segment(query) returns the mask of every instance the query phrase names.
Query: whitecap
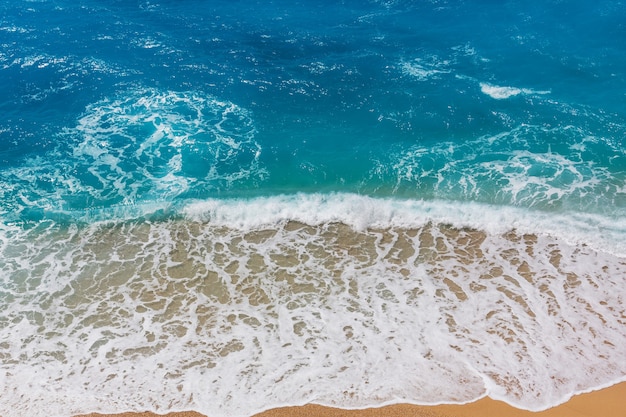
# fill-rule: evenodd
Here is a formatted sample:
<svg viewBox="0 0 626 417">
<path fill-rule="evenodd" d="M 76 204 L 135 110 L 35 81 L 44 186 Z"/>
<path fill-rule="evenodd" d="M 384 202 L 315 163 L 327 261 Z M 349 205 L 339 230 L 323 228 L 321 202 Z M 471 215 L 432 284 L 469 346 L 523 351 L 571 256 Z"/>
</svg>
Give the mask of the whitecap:
<svg viewBox="0 0 626 417">
<path fill-rule="evenodd" d="M 624 238 L 626 234 L 626 221 L 591 213 L 560 213 L 478 203 L 437 200 L 409 200 L 376 198 L 346 193 L 324 194 L 300 194 L 256 198 L 249 200 L 238 199 L 226 200 L 210 199 L 190 202 L 181 210 L 191 221 L 209 221 L 212 225 L 248 230 L 274 226 L 290 221 L 314 225 L 339 222 L 359 230 L 396 227 L 411 229 L 431 223 L 452 225 L 460 228 L 469 227 L 495 234 L 505 233 L 513 228 L 523 233 L 548 234 L 556 238 L 575 244 L 584 243 L 600 251 L 604 251 L 617 256 L 626 257 L 626 246 Z"/>
<path fill-rule="evenodd" d="M 495 99 L 500 100 L 507 99 L 521 94 L 525 94 L 529 95 L 534 94 L 538 94 L 542 95 L 551 93 L 548 91 L 539 91 L 525 88 L 521 88 L 506 86 L 500 86 L 481 82 L 480 84 L 481 92 Z"/>
</svg>

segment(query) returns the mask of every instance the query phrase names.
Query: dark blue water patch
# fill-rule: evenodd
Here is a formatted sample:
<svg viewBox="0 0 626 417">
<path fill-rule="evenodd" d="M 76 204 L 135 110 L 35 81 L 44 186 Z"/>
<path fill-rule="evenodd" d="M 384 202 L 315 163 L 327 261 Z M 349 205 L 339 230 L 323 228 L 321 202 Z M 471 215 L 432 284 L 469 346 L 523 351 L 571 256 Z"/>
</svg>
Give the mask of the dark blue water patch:
<svg viewBox="0 0 626 417">
<path fill-rule="evenodd" d="M 568 48 L 554 48 L 549 36 L 542 36 L 544 44 L 528 46 L 526 41 L 509 32 L 527 20 L 528 29 L 540 30 L 542 24 L 535 23 L 537 13 L 555 17 L 539 9 L 516 13 L 512 5 L 502 8 L 482 4 L 433 6 L 399 2 L 389 5 L 374 3 L 368 5 L 347 3 L 311 5 L 270 2 L 262 6 L 246 2 L 234 4 L 197 2 L 129 5 L 116 2 L 78 5 L 56 9 L 44 32 L 52 39 L 47 41 L 51 49 L 75 54 L 78 60 L 91 55 L 113 67 L 124 68 L 131 79 L 170 84 L 177 83 L 189 86 L 213 86 L 218 94 L 233 98 L 230 93 L 249 95 L 247 100 L 268 101 L 266 90 L 272 95 L 302 94 L 293 104 L 306 106 L 311 97 L 329 96 L 334 103 L 353 103 L 353 97 L 336 97 L 331 92 L 342 89 L 366 90 L 368 85 L 383 84 L 387 76 L 382 69 L 403 59 L 426 53 L 446 51 L 458 45 L 470 45 L 484 55 L 484 60 L 477 60 L 475 65 L 463 65 L 465 75 L 535 88 L 553 88 L 554 81 L 562 78 L 519 69 L 522 64 L 537 69 L 545 67 L 541 61 L 531 64 L 542 56 L 570 56 Z M 345 77 L 343 84 L 332 78 L 332 74 L 310 74 L 320 62 L 328 68 L 343 67 L 345 73 L 363 73 L 361 77 Z M 54 25 L 70 13 L 80 16 L 79 23 L 65 29 L 67 25 Z M 487 31 L 475 28 L 476 17 L 496 25 Z M 373 77 L 366 69 L 371 62 Z M 525 34 L 532 40 L 538 36 Z M 378 96 L 387 92 L 383 89 Z"/>
</svg>

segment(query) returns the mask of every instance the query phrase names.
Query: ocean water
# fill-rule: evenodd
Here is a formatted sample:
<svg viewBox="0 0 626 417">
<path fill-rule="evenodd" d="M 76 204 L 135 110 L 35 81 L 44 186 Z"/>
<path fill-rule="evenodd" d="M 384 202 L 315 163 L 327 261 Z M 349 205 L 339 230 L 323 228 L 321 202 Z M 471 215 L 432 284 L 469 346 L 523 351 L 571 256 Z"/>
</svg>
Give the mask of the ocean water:
<svg viewBox="0 0 626 417">
<path fill-rule="evenodd" d="M 245 417 L 272 407 L 310 403 L 357 408 L 402 402 L 419 404 L 462 403 L 488 396 L 528 410 L 542 410 L 564 402 L 572 395 L 626 381 L 626 4 L 621 1 L 328 1 L 0 0 L 0 416 L 66 416 L 94 412 L 195 410 L 212 417 Z"/>
</svg>

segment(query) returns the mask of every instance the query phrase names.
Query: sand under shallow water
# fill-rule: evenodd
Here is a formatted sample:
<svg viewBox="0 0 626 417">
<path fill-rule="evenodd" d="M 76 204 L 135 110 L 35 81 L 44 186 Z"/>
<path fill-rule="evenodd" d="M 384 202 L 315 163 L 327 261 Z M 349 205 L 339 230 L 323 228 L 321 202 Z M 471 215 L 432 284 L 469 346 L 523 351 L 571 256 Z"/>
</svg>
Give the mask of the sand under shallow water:
<svg viewBox="0 0 626 417">
<path fill-rule="evenodd" d="M 315 402 L 346 408 L 368 407 L 408 399 L 417 403 L 447 403 L 471 401 L 488 393 L 524 408 L 539 410 L 561 403 L 574 393 L 624 379 L 624 327 L 621 295 L 625 268 L 624 259 L 546 235 L 511 232 L 502 234 L 430 223 L 417 228 L 356 229 L 337 222 L 313 226 L 295 222 L 281 223 L 270 229 L 234 229 L 189 220 L 64 229 L 57 227 L 29 233 L 39 240 L 59 242 L 31 255 L 18 253 L 19 247 L 7 247 L 6 254 L 25 257 L 18 265 L 37 265 L 23 272 L 28 284 L 14 289 L 25 294 L 12 305 L 17 317 L 11 338 L 16 344 L 11 359 L 19 371 L 7 375 L 4 383 L 17 389 L 2 396 L 3 417 L 70 415 L 94 411 L 121 412 L 128 410 L 198 410 L 209 416 L 248 416 L 270 407 Z M 35 368 L 20 357 L 23 352 L 56 352 L 34 357 L 42 367 Z M 20 313 L 27 303 L 39 315 Z M 39 328 L 58 330 L 41 336 Z"/>
<path fill-rule="evenodd" d="M 533 412 L 517 409 L 505 403 L 487 398 L 468 404 L 459 405 L 421 406 L 403 404 L 359 410 L 347 410 L 320 406 L 312 404 L 298 407 L 288 407 L 269 410 L 259 414 L 254 417 L 368 417 L 516 417 L 623 417 L 626 412 L 624 401 L 626 394 L 626 381 L 608 388 L 572 397 L 568 402 L 541 412 Z M 116 417 L 154 417 L 160 415 L 147 412 L 141 413 L 125 413 L 112 415 L 92 414 L 76 417 L 97 417 L 101 416 Z M 192 412 L 167 413 L 167 417 L 202 417 L 200 413 Z"/>
</svg>

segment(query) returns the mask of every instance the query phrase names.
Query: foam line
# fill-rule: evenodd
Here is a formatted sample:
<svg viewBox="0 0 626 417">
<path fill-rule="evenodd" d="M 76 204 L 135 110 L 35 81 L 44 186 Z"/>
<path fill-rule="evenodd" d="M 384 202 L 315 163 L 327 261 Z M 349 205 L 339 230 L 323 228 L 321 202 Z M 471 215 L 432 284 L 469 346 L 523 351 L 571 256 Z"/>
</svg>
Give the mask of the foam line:
<svg viewBox="0 0 626 417">
<path fill-rule="evenodd" d="M 394 227 L 411 228 L 420 227 L 428 223 L 450 224 L 456 227 L 469 227 L 495 234 L 504 233 L 513 229 L 523 233 L 549 234 L 572 243 L 586 243 L 597 249 L 622 257 L 626 256 L 626 246 L 623 237 L 626 233 L 626 220 L 594 214 L 573 212 L 559 213 L 525 209 L 507 206 L 488 205 L 469 202 L 385 199 L 346 193 L 320 194 L 300 194 L 256 198 L 248 200 L 242 199 L 220 200 L 214 199 L 192 202 L 182 208 L 182 212 L 191 219 L 200 219 L 219 225 L 244 229 L 251 229 L 269 226 L 288 221 L 296 221 L 313 225 L 335 222 L 340 222 L 360 230 L 368 228 L 385 228 Z"/>
</svg>

